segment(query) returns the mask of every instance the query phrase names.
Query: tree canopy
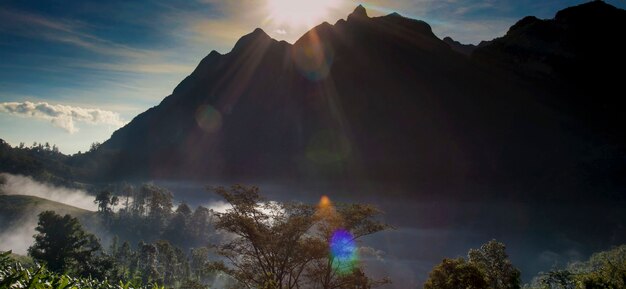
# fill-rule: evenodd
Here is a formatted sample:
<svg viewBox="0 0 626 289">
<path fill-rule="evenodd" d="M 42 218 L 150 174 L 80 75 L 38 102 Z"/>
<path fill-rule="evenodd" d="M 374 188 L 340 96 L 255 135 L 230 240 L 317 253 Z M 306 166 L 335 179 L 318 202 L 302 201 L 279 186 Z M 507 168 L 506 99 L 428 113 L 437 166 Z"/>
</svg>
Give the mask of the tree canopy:
<svg viewBox="0 0 626 289">
<path fill-rule="evenodd" d="M 231 208 L 222 213 L 216 213 L 215 229 L 228 233 L 230 238 L 217 246 L 217 252 L 225 261 L 213 263 L 213 269 L 225 272 L 234 278 L 245 288 L 301 288 L 305 285 L 314 288 L 371 288 L 385 281 L 369 279 L 363 272 L 359 263 L 355 262 L 349 270 L 337 265 L 339 259 L 331 253 L 331 241 L 334 231 L 340 229 L 351 233 L 353 242 L 360 237 L 378 232 L 389 227 L 374 219 L 380 212 L 369 206 L 359 205 L 351 205 L 341 206 L 336 209 L 322 204 L 315 206 L 297 203 L 281 203 L 268 201 L 260 196 L 258 188 L 236 185 L 229 189 L 220 187 L 212 189 L 227 201 Z M 356 250 L 356 246 L 347 249 Z"/>
<path fill-rule="evenodd" d="M 464 258 L 450 259 L 445 258 L 441 263 L 434 267 L 430 274 L 428 279 L 424 285 L 424 289 L 457 289 L 461 288 L 466 289 L 485 289 L 490 288 L 487 283 L 484 275 L 475 264 L 467 262 Z"/>
<path fill-rule="evenodd" d="M 430 274 L 428 279 L 424 285 L 425 289 L 469 288 L 510 289 L 516 289 L 520 288 L 520 271 L 514 267 L 508 258 L 505 245 L 495 240 L 492 240 L 482 245 L 479 249 L 470 249 L 468 253 L 468 258 L 467 262 L 464 258 L 450 259 L 444 259 L 441 263 L 434 267 Z"/>
<path fill-rule="evenodd" d="M 77 218 L 68 215 L 62 216 L 57 214 L 53 211 L 45 211 L 39 214 L 39 220 L 36 229 L 38 233 L 34 236 L 35 242 L 28 250 L 29 255 L 38 261 L 43 263 L 51 270 L 55 272 L 62 273 L 70 272 L 82 275 L 102 275 L 108 266 L 106 258 L 99 256 L 102 248 L 97 238 L 92 234 L 85 232 Z"/>
<path fill-rule="evenodd" d="M 514 267 L 510 261 L 506 252 L 506 248 L 504 244 L 495 240 L 492 240 L 482 245 L 479 249 L 470 249 L 468 253 L 469 262 L 475 265 L 485 276 L 490 288 L 495 289 L 516 289 L 520 288 L 520 271 Z"/>
</svg>

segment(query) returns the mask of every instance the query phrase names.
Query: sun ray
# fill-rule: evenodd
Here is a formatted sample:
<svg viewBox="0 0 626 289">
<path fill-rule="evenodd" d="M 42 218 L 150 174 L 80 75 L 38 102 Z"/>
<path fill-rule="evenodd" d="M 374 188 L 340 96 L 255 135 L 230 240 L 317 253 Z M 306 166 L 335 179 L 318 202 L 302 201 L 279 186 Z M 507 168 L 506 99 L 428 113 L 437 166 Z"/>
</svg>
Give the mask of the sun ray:
<svg viewBox="0 0 626 289">
<path fill-rule="evenodd" d="M 305 27 L 309 28 L 323 21 L 330 11 L 336 7 L 339 1 L 335 0 L 267 0 L 267 4 L 266 6 L 269 20 L 276 24 L 291 28 Z"/>
</svg>

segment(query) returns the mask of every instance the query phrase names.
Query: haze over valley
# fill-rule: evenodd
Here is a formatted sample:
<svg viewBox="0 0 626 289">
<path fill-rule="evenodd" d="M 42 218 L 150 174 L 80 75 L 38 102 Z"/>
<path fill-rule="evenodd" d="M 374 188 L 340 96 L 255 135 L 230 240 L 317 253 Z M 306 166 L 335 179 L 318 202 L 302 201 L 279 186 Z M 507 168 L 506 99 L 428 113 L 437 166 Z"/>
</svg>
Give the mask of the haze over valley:
<svg viewBox="0 0 626 289">
<path fill-rule="evenodd" d="M 27 84 L 20 68 L 0 86 L 0 176 L 0 251 L 13 251 L 0 257 L 0 284 L 21 271 L 43 264 L 51 281 L 66 275 L 133 284 L 137 289 L 154 283 L 170 288 L 492 288 L 594 288 L 598 284 L 619 289 L 626 266 L 626 192 L 626 133 L 620 69 L 626 65 L 625 46 L 615 39 L 624 33 L 626 14 L 624 3 L 599 1 L 540 4 L 528 1 L 541 17 L 517 15 L 514 3 L 439 3 L 370 1 L 362 4 L 343 1 L 264 1 L 257 12 L 267 14 L 251 29 L 241 32 L 234 23 L 248 23 L 238 13 L 259 3 L 211 1 L 172 7 L 165 3 L 141 8 L 176 12 L 162 20 L 175 26 L 159 29 L 125 15 L 116 15 L 121 31 L 105 19 L 118 4 L 75 6 L 62 13 L 52 3 L 47 16 L 38 5 L 11 3 L 0 15 L 10 15 L 8 23 L 0 24 L 0 53 L 9 66 L 22 67 L 30 53 L 37 54 L 39 41 L 49 42 L 50 57 L 59 60 L 69 46 L 90 52 L 75 56 L 83 62 L 59 65 L 57 79 L 50 82 L 49 67 L 38 66 L 32 76 L 43 80 Z M 85 87 L 85 102 L 51 95 L 69 80 L 65 65 L 78 71 L 93 72 L 104 82 L 116 77 L 111 70 L 128 69 L 122 76 L 168 77 L 166 81 L 139 89 L 125 85 L 129 98 L 124 109 L 119 97 L 89 96 Z M 160 41 L 178 31 L 179 47 L 187 47 L 189 32 L 182 27 L 205 11 L 206 28 L 215 43 L 239 33 L 231 48 L 206 45 L 195 68 Z M 177 78 L 180 82 L 156 105 L 136 115 L 128 107 L 147 106 L 135 96 Z M 487 31 L 466 23 L 498 17 L 514 18 L 505 26 L 494 20 L 489 31 L 503 30 L 487 39 L 467 41 L 472 28 L 476 38 Z M 72 240 L 67 236 L 80 236 L 57 258 L 48 257 L 55 249 L 43 240 Z M 71 149 L 91 142 L 89 149 L 70 153 L 50 140 L 73 143 Z M 153 61 L 155 66 L 121 65 L 122 60 Z M 20 93 L 47 90 L 51 96 L 15 97 Z M 15 140 L 28 135 L 42 136 L 33 144 Z M 27 22 L 20 36 L 6 29 Z M 3 257 L 29 264 L 20 270 Z M 418 5 L 428 20 L 413 19 Z M 74 18 L 73 12 L 85 12 L 93 18 Z M 449 15 L 449 23 L 427 21 Z M 80 88 L 66 83 L 65 89 L 72 92 Z M 24 53 L 13 47 L 24 43 Z M 140 7 L 125 7 L 128 14 Z M 450 27 L 463 21 L 466 27 Z"/>
</svg>

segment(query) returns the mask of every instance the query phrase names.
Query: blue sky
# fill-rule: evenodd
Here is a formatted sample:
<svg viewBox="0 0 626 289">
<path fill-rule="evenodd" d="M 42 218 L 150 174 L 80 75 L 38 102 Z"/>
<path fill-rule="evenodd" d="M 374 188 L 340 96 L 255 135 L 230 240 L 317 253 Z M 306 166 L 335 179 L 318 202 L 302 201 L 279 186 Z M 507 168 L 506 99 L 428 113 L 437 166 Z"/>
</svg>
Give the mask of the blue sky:
<svg viewBox="0 0 626 289">
<path fill-rule="evenodd" d="M 150 107 L 157 105 L 196 65 L 210 51 L 228 52 L 239 37 L 259 26 L 274 38 L 292 42 L 313 25 L 326 21 L 332 23 L 347 16 L 358 4 L 364 4 L 370 15 L 381 15 L 396 11 L 403 15 L 427 21 L 439 37 L 449 36 L 466 43 L 475 43 L 503 35 L 514 22 L 527 14 L 551 19 L 557 11 L 565 7 L 586 2 L 570 0 L 418 0 L 380 0 L 362 1 L 340 0 L 241 0 L 219 1 L 215 0 L 133 1 L 54 0 L 42 1 L 20 0 L 2 0 L 0 7 L 0 120 L 0 137 L 12 144 L 39 142 L 56 143 L 64 153 L 88 150 L 90 143 L 106 141 L 113 131 L 131 120 L 135 116 Z M 626 0 L 606 1 L 621 8 L 626 8 Z M 316 9 L 312 3 L 324 3 L 325 7 L 313 14 L 307 12 Z M 308 20 L 299 22 L 291 18 Z"/>
</svg>

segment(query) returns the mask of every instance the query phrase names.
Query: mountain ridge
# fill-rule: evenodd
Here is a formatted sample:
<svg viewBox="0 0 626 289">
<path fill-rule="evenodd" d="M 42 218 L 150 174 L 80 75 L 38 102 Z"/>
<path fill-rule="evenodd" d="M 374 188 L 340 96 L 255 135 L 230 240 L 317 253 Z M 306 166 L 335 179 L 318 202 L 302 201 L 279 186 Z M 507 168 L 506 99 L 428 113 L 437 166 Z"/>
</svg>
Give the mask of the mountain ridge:
<svg viewBox="0 0 626 289">
<path fill-rule="evenodd" d="M 484 53 L 497 50 L 507 40 L 506 36 L 481 46 L 469 57 L 456 52 L 444 41 L 436 37 L 427 23 L 394 14 L 370 18 L 362 6 L 336 24 L 322 23 L 307 32 L 293 44 L 276 41 L 259 28 L 241 38 L 231 52 L 222 55 L 212 50 L 160 105 L 143 113 L 105 142 L 95 155 L 102 163 L 99 174 L 113 179 L 135 176 L 151 178 L 228 178 L 243 179 L 251 177 L 302 180 L 373 180 L 404 183 L 408 188 L 423 187 L 429 190 L 452 191 L 473 194 L 486 184 L 495 188 L 510 182 L 520 182 L 530 189 L 542 183 L 547 189 L 570 190 L 583 182 L 585 190 L 598 181 L 595 176 L 568 184 L 578 174 L 585 173 L 587 164 L 579 158 L 600 148 L 619 144 L 605 142 L 593 144 L 594 131 L 576 128 L 582 121 L 575 114 L 549 102 L 560 97 L 550 86 L 523 73 L 508 73 L 517 70 L 500 64 L 496 55 L 509 59 L 506 54 Z M 529 18 L 513 26 L 510 32 L 535 21 Z M 601 183 L 612 187 L 615 180 L 601 179 Z M 577 172 L 558 177 L 560 169 Z"/>
</svg>

